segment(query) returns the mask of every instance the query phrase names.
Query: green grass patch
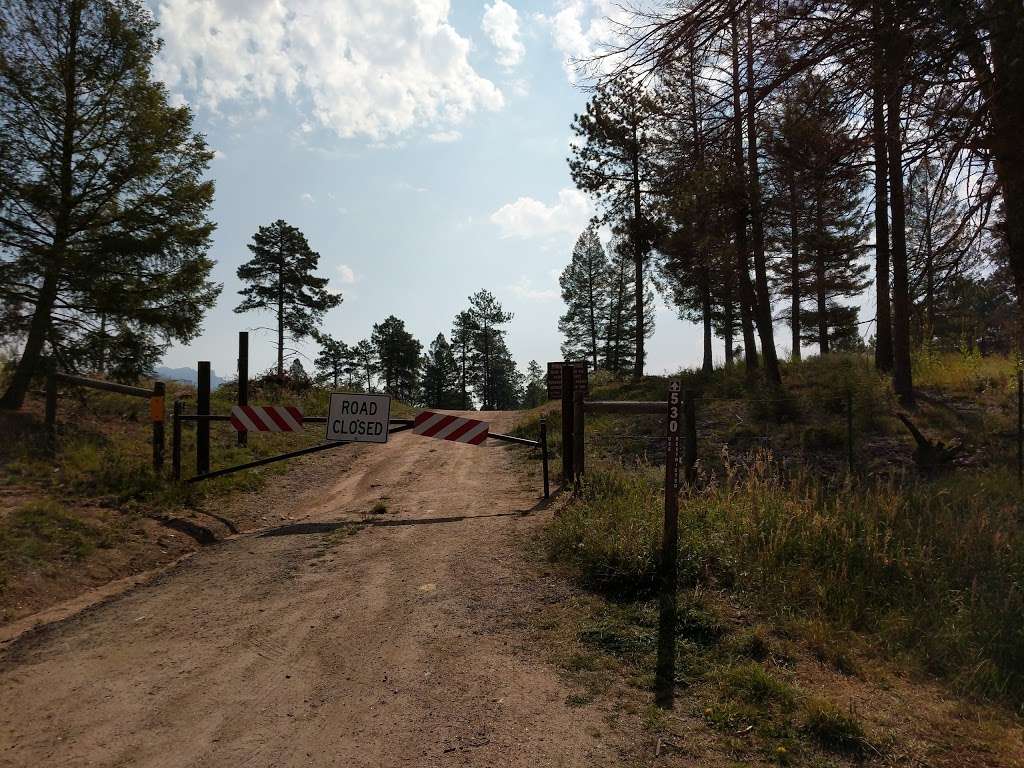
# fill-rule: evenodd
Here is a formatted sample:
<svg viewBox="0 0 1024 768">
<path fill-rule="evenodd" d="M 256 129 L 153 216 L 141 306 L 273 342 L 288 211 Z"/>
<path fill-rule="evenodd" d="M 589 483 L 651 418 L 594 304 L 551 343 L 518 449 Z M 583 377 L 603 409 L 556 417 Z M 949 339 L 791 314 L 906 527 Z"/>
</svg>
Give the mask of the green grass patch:
<svg viewBox="0 0 1024 768">
<path fill-rule="evenodd" d="M 48 561 L 75 561 L 82 560 L 98 547 L 110 547 L 116 542 L 109 530 L 88 523 L 70 514 L 63 505 L 52 501 L 39 501 L 24 504 L 0 520 L 0 564 L 9 567 L 21 564 L 30 564 Z"/>
<path fill-rule="evenodd" d="M 831 702 L 815 699 L 805 702 L 805 729 L 809 736 L 818 744 L 829 751 L 851 755 L 862 755 L 868 743 L 863 726 L 853 715 L 845 713 Z"/>
</svg>

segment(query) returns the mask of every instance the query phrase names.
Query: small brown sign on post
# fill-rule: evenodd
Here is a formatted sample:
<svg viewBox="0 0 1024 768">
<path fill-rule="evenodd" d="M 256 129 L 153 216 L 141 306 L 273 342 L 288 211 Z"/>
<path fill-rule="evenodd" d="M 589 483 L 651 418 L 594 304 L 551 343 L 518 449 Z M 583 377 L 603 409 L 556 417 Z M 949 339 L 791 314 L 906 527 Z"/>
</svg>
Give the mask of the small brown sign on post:
<svg viewBox="0 0 1024 768">
<path fill-rule="evenodd" d="M 574 368 L 573 392 L 582 392 L 585 396 L 589 394 L 589 388 L 588 367 L 585 361 L 557 361 L 547 363 L 547 380 L 548 400 L 562 399 L 562 365 L 570 365 Z"/>
</svg>

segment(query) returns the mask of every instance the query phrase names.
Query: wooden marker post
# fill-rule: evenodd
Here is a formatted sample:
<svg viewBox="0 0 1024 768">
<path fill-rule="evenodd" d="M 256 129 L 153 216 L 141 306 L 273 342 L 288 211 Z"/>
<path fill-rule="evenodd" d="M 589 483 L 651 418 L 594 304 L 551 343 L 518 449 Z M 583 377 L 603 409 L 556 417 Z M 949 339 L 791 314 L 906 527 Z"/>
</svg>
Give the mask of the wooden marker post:
<svg viewBox="0 0 1024 768">
<path fill-rule="evenodd" d="M 574 398 L 574 365 L 563 363 L 561 367 L 561 398 L 562 466 L 563 486 L 570 484 L 574 481 L 575 476 L 574 467 Z"/>
<path fill-rule="evenodd" d="M 237 405 L 242 406 L 248 406 L 248 332 L 239 332 L 237 370 Z M 247 432 L 239 430 L 237 434 L 237 445 L 242 446 L 247 445 Z"/>
<path fill-rule="evenodd" d="M 674 703 L 675 654 L 675 640 L 677 616 L 676 593 L 677 571 L 679 474 L 678 467 L 680 440 L 681 386 L 679 381 L 672 381 L 669 386 L 668 399 L 664 521 L 659 586 L 659 622 L 655 702 L 660 708 L 671 709 Z"/>
<path fill-rule="evenodd" d="M 585 464 L 585 429 L 584 394 L 582 390 L 576 389 L 573 394 L 573 451 L 574 455 L 573 464 L 575 481 L 577 485 L 582 481 Z"/>
<path fill-rule="evenodd" d="M 183 409 L 181 401 L 176 399 L 173 406 L 172 431 L 172 476 L 174 480 L 181 480 L 181 429 L 182 425 L 181 418 Z"/>
<path fill-rule="evenodd" d="M 549 488 L 548 446 L 547 441 L 547 418 L 542 416 L 540 420 L 540 431 L 539 440 L 541 444 L 542 461 L 543 469 L 543 490 L 544 498 L 548 499 L 550 495 Z"/>
<path fill-rule="evenodd" d="M 206 419 L 199 419 L 196 424 L 196 475 L 203 475 L 208 473 L 210 468 L 210 421 Z M 200 416 L 208 416 L 210 411 L 211 370 L 209 361 L 200 361 L 198 365 L 197 408 L 196 413 Z"/>
<path fill-rule="evenodd" d="M 165 398 L 166 386 L 164 382 L 158 381 L 153 384 L 153 394 L 150 400 L 150 413 L 152 425 L 153 455 L 153 468 L 155 473 L 159 475 L 163 471 L 165 447 L 165 432 L 164 428 L 165 416 Z"/>
</svg>

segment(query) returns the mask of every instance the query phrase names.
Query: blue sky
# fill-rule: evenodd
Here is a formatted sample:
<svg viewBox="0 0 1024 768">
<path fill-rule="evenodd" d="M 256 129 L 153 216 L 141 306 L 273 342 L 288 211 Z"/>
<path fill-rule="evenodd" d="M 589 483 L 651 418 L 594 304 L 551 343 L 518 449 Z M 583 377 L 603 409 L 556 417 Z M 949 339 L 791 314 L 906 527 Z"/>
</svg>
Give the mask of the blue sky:
<svg viewBox="0 0 1024 768">
<path fill-rule="evenodd" d="M 237 332 L 271 324 L 270 315 L 234 315 L 240 285 L 234 273 L 248 255 L 245 245 L 257 227 L 281 217 L 301 229 L 321 256 L 321 273 L 345 299 L 327 318 L 323 329 L 351 343 L 368 336 L 373 324 L 394 313 L 426 344 L 449 326 L 472 292 L 488 287 L 514 315 L 507 337 L 517 362 L 559 360 L 557 318 L 563 310 L 556 280 L 593 208 L 573 187 L 566 164 L 572 117 L 586 102 L 566 61 L 591 50 L 607 34 L 606 14 L 615 10 L 608 0 L 455 2 L 416 0 L 150 0 L 167 46 L 156 71 L 174 95 L 193 105 L 197 125 L 218 153 L 209 171 L 217 184 L 214 241 L 215 277 L 225 289 L 196 342 L 168 350 L 164 364 L 190 367 L 207 358 L 221 375 L 233 372 Z M 659 372 L 700 363 L 700 331 L 662 307 L 648 358 L 648 371 Z M 273 335 L 253 333 L 251 354 L 256 371 L 269 367 L 274 359 Z M 300 348 L 311 359 L 316 347 L 307 343 Z"/>
</svg>

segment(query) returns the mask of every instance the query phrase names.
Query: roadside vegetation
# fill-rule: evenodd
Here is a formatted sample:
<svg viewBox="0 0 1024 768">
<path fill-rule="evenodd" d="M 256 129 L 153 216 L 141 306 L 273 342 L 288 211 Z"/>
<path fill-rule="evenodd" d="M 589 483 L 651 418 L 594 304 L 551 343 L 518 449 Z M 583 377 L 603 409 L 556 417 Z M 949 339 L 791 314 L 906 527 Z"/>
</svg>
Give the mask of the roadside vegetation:
<svg viewBox="0 0 1024 768">
<path fill-rule="evenodd" d="M 854 760 L 895 754 L 898 747 L 873 714 L 850 711 L 850 696 L 868 686 L 885 689 L 898 677 L 938 685 L 975 707 L 995 707 L 1011 719 L 1024 710 L 1024 594 L 1024 539 L 1022 497 L 1015 470 L 1016 378 L 1013 360 L 948 353 L 916 356 L 914 368 L 921 396 L 911 419 L 935 440 L 964 440 L 965 448 L 949 466 L 925 473 L 914 462 L 915 443 L 896 413 L 890 382 L 857 356 L 836 355 L 783 365 L 788 388 L 772 397 L 743 387 L 742 371 L 720 370 L 704 381 L 690 371 L 679 377 L 704 393 L 698 407 L 699 482 L 680 495 L 678 690 L 686 690 L 683 707 L 727 741 L 742 733 L 742 755 L 784 764 L 814 764 L 825 755 Z M 651 690 L 657 641 L 657 578 L 664 506 L 664 421 L 656 416 L 602 416 L 587 417 L 587 472 L 577 494 L 562 503 L 543 535 L 543 551 L 591 594 L 569 644 L 582 649 L 561 660 L 576 680 L 607 676 L 610 663 L 643 691 Z M 592 399 L 664 400 L 668 379 L 648 377 L 638 382 L 619 382 L 597 375 Z M 558 454 L 560 431 L 554 402 L 528 413 L 519 429 L 531 435 L 542 412 L 551 420 L 552 452 Z M 854 402 L 855 463 L 851 474 L 846 464 L 846 403 Z M 807 665 L 823 670 L 806 680 Z M 964 756 L 977 746 L 961 744 Z"/>
</svg>

